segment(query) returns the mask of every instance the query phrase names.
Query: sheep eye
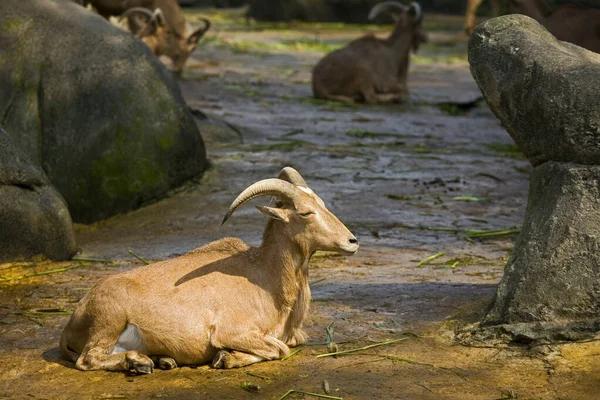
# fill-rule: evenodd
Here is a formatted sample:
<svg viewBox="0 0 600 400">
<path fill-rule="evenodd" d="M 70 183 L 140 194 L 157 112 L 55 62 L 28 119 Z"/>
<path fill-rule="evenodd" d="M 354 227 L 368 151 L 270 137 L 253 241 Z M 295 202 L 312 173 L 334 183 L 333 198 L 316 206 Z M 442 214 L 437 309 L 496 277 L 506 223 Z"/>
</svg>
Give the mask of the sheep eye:
<svg viewBox="0 0 600 400">
<path fill-rule="evenodd" d="M 300 216 L 305 217 L 309 217 L 307 216 L 312 215 L 315 213 L 312 211 L 306 211 L 308 212 L 299 213 Z"/>
</svg>

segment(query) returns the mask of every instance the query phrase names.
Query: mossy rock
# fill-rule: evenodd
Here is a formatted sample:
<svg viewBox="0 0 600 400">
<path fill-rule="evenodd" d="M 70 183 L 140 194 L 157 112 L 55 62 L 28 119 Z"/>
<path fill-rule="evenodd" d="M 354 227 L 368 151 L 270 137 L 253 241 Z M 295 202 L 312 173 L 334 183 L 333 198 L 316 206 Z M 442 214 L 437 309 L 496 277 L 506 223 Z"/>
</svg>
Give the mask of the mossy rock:
<svg viewBox="0 0 600 400">
<path fill-rule="evenodd" d="M 31 259 L 40 256 L 51 259 L 60 260 L 69 259 L 77 250 L 70 216 L 65 201 L 53 187 L 39 168 L 33 165 L 26 155 L 13 143 L 13 139 L 0 127 L 0 262 Z"/>
<path fill-rule="evenodd" d="M 13 136 L 14 141 L 36 165 L 42 167 L 51 182 L 66 199 L 73 219 L 77 222 L 88 223 L 134 209 L 144 202 L 164 196 L 168 190 L 193 177 L 199 176 L 207 165 L 204 144 L 194 121 L 185 104 L 176 81 L 145 45 L 130 34 L 112 25 L 94 13 L 67 0 L 34 0 L 27 2 L 3 0 L 0 4 L 0 80 L 0 122 Z"/>
</svg>

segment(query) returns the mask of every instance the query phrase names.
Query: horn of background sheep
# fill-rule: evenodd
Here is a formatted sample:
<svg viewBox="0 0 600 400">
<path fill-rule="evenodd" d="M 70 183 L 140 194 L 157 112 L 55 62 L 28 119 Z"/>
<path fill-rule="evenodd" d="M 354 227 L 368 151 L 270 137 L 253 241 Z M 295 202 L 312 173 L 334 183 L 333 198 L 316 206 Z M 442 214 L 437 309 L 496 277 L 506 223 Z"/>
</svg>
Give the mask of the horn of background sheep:
<svg viewBox="0 0 600 400">
<path fill-rule="evenodd" d="M 158 25 L 165 25 L 168 23 L 167 22 L 163 13 L 161 9 L 160 8 L 156 8 L 154 11 L 153 16 L 153 20 L 157 21 Z"/>
<path fill-rule="evenodd" d="M 305 181 L 298 171 L 291 167 L 284 167 L 278 175 L 278 179 L 281 179 L 291 183 L 296 186 L 309 187 Z"/>
<path fill-rule="evenodd" d="M 133 14 L 137 13 L 141 13 L 148 17 L 148 20 L 151 21 L 155 18 L 155 15 L 149 10 L 145 8 L 139 7 L 134 7 L 129 9 L 119 16 L 119 21 L 120 21 L 124 18 L 126 18 Z"/>
<path fill-rule="evenodd" d="M 233 202 L 225 215 L 221 225 L 225 223 L 235 211 L 238 208 L 251 199 L 261 196 L 278 196 L 293 201 L 297 196 L 299 189 L 293 184 L 277 178 L 268 179 L 262 180 L 253 184 L 244 190 Z"/>
<path fill-rule="evenodd" d="M 204 21 L 204 27 L 199 28 L 194 31 L 187 39 L 188 43 L 191 43 L 199 41 L 206 32 L 210 29 L 211 25 L 211 21 L 205 18 L 199 18 L 203 23 Z"/>
<path fill-rule="evenodd" d="M 411 2 L 410 4 L 410 8 L 414 9 L 415 13 L 415 18 L 414 16 L 415 21 L 419 21 L 421 17 L 422 12 L 420 4 L 416 2 Z"/>
<path fill-rule="evenodd" d="M 408 11 L 408 7 L 403 4 L 399 2 L 393 1 L 385 1 L 374 6 L 370 11 L 368 17 L 369 21 L 375 19 L 378 15 L 384 11 L 386 11 L 391 8 L 399 11 L 404 12 Z"/>
<path fill-rule="evenodd" d="M 153 13 L 148 10 L 148 9 L 140 7 L 134 7 L 124 12 L 119 18 L 119 22 L 124 18 L 128 18 L 135 14 L 142 14 L 148 18 L 146 22 L 146 26 L 136 32 L 135 29 L 138 26 L 132 25 L 132 20 L 129 20 L 129 27 L 132 32 L 136 37 L 141 38 L 151 33 L 154 28 L 152 27 L 155 23 L 158 25 L 164 25 L 164 16 L 159 8 L 155 9 Z"/>
</svg>

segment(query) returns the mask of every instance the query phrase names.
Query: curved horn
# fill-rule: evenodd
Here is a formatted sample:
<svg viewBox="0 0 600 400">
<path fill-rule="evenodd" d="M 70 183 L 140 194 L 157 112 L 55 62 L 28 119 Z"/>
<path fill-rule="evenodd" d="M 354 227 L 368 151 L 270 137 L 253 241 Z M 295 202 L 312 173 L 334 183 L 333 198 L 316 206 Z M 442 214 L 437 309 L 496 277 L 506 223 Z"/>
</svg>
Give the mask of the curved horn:
<svg viewBox="0 0 600 400">
<path fill-rule="evenodd" d="M 296 186 L 308 187 L 308 186 L 304 179 L 294 168 L 290 167 L 284 167 L 278 175 L 278 179 L 281 179 L 291 183 Z"/>
<path fill-rule="evenodd" d="M 153 13 L 153 19 L 156 20 L 159 25 L 163 26 L 166 24 L 166 20 L 164 15 L 161 9 L 160 8 L 156 8 Z"/>
<path fill-rule="evenodd" d="M 129 9 L 119 17 L 119 22 L 124 18 L 128 18 L 128 22 L 129 29 L 136 37 L 141 38 L 152 33 L 151 32 L 158 26 L 163 26 L 165 22 L 164 16 L 160 8 L 155 9 L 154 12 L 142 7 L 134 7 Z M 140 26 L 141 24 L 130 19 L 129 18 L 135 14 L 143 14 L 147 19 L 144 26 Z"/>
<path fill-rule="evenodd" d="M 413 9 L 414 9 L 415 15 L 414 17 L 415 21 L 419 21 L 422 16 L 422 11 L 421 7 L 419 3 L 413 1 L 413 2 L 410 3 L 410 8 Z"/>
<path fill-rule="evenodd" d="M 283 197 L 292 201 L 298 196 L 299 189 L 291 183 L 275 178 L 261 180 L 253 184 L 244 190 L 233 202 L 225 215 L 221 225 L 225 223 L 235 211 L 238 208 L 248 201 L 256 197 L 263 196 L 276 196 Z"/>
<path fill-rule="evenodd" d="M 408 9 L 408 7 L 401 3 L 396 1 L 385 1 L 374 6 L 370 11 L 368 17 L 369 20 L 373 20 L 380 14 L 385 11 L 387 11 L 391 8 L 395 9 L 402 12 L 406 12 Z"/>
<path fill-rule="evenodd" d="M 201 21 L 204 22 L 204 27 L 199 28 L 194 31 L 187 39 L 188 43 L 194 43 L 199 41 L 210 28 L 211 26 L 211 21 L 205 18 L 200 18 Z"/>
<path fill-rule="evenodd" d="M 119 16 L 119 21 L 120 21 L 124 18 L 128 17 L 133 14 L 137 13 L 141 13 L 146 15 L 150 21 L 154 19 L 155 15 L 149 10 L 145 8 L 139 7 L 134 7 L 129 9 Z"/>
</svg>

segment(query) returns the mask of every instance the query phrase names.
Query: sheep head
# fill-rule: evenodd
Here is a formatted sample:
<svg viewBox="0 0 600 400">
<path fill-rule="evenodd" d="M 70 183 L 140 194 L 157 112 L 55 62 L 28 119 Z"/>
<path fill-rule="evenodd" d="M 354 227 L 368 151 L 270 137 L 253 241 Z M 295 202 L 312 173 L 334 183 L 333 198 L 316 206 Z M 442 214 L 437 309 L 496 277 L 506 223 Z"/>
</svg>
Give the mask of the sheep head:
<svg viewBox="0 0 600 400">
<path fill-rule="evenodd" d="M 169 24 L 160 8 L 155 9 L 153 13 L 144 8 L 139 7 L 135 7 L 128 10 L 120 18 L 127 18 L 129 29 L 132 33 L 150 47 L 157 56 L 165 55 L 172 60 L 172 68 L 177 73 L 181 72 L 187 60 L 196 47 L 199 41 L 211 26 L 210 20 L 203 18 L 199 18 L 203 22 L 203 26 L 195 30 L 190 34 L 191 29 L 186 25 L 184 29 L 177 29 Z"/>
<path fill-rule="evenodd" d="M 154 12 L 142 7 L 132 7 L 120 16 L 119 20 L 126 18 L 129 30 L 138 38 L 142 40 L 146 44 L 156 53 L 160 42 L 159 38 L 163 36 L 164 27 L 166 26 L 166 21 L 161 10 L 157 8 Z"/>
<path fill-rule="evenodd" d="M 270 206 L 257 206 L 258 210 L 278 223 L 281 233 L 295 242 L 309 254 L 317 250 L 328 251 L 334 251 L 350 255 L 355 253 L 359 246 L 357 238 L 341 223 L 337 217 L 327 209 L 322 199 L 311 190 L 298 172 L 289 166 L 281 171 L 278 178 L 261 180 L 246 188 L 234 201 L 223 219 L 224 224 L 234 212 L 238 208 L 251 199 L 261 196 L 276 196 L 277 200 Z"/>
<path fill-rule="evenodd" d="M 408 6 L 396 1 L 385 1 L 374 6 L 370 11 L 368 17 L 369 20 L 374 20 L 381 14 L 386 13 L 390 15 L 395 22 L 395 31 L 408 32 L 411 36 L 411 48 L 413 52 L 417 52 L 421 43 L 428 42 L 428 37 L 423 28 L 423 15 L 420 4 L 412 1 Z"/>
<path fill-rule="evenodd" d="M 196 48 L 199 41 L 210 28 L 211 24 L 209 20 L 205 18 L 200 18 L 200 19 L 204 25 L 198 28 L 188 35 L 187 32 L 191 31 L 191 26 L 186 30 L 186 34 L 182 35 L 178 34 L 174 31 L 170 32 L 168 48 L 164 53 L 173 60 L 173 67 L 174 71 L 180 73 L 182 70 L 187 60 Z"/>
</svg>

